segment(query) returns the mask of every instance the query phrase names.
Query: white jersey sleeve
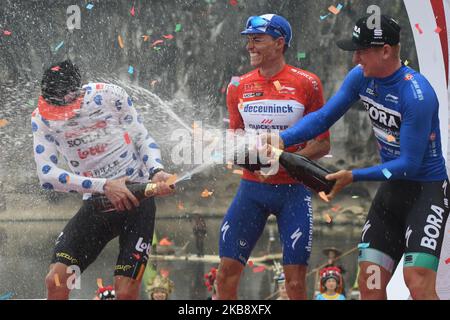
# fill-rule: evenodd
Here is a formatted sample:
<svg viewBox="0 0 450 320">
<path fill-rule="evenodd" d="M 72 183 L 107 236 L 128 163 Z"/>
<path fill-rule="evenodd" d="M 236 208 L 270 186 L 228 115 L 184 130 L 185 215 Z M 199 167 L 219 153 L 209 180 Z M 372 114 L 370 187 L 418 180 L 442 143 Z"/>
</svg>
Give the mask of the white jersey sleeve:
<svg viewBox="0 0 450 320">
<path fill-rule="evenodd" d="M 120 91 L 113 91 L 114 99 L 115 99 L 114 104 L 120 113 L 120 122 L 128 132 L 132 141 L 135 145 L 144 164 L 150 175 L 152 174 L 155 169 L 163 169 L 164 167 L 161 158 L 161 154 L 160 147 L 148 132 L 143 123 L 143 118 L 137 111 L 133 105 L 133 101 L 122 87 Z"/>
</svg>

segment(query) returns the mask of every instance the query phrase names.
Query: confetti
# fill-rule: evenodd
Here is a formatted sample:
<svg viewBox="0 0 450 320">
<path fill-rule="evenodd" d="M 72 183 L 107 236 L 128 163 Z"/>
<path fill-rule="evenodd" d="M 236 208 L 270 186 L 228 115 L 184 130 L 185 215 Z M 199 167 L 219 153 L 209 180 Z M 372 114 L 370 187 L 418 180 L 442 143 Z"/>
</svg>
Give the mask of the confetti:
<svg viewBox="0 0 450 320">
<path fill-rule="evenodd" d="M 341 11 L 344 6 L 342 4 L 338 4 L 337 9 L 337 10 Z"/>
<path fill-rule="evenodd" d="M 370 245 L 370 243 L 359 243 L 357 247 L 358 247 L 358 249 L 368 248 Z"/>
<path fill-rule="evenodd" d="M 324 218 L 327 224 L 328 222 L 328 224 L 332 223 L 332 217 L 328 214 L 324 214 Z"/>
<path fill-rule="evenodd" d="M 129 66 L 128 73 L 132 75 L 134 72 L 134 68 L 131 66 Z"/>
<path fill-rule="evenodd" d="M 331 208 L 333 209 L 330 209 L 334 212 L 338 212 L 341 208 L 341 206 L 337 205 Z"/>
<path fill-rule="evenodd" d="M 273 83 L 275 87 L 278 91 L 282 90 L 282 87 L 279 81 L 277 80 L 273 82 Z"/>
<path fill-rule="evenodd" d="M 322 20 L 326 19 L 330 14 L 331 16 L 331 13 L 329 13 L 323 16 L 321 14 L 320 19 Z"/>
<path fill-rule="evenodd" d="M 436 33 L 440 33 L 442 30 L 438 25 L 434 31 Z"/>
<path fill-rule="evenodd" d="M 222 94 L 226 94 L 225 93 L 227 89 L 226 87 L 222 87 L 220 90 Z"/>
<path fill-rule="evenodd" d="M 64 43 L 64 41 L 61 41 L 63 42 L 59 43 L 55 49 L 55 53 L 56 52 L 61 48 L 63 47 Z"/>
<path fill-rule="evenodd" d="M 212 195 L 213 194 L 212 190 L 211 192 L 206 189 L 203 189 L 205 190 L 201 193 L 201 197 L 206 198 Z"/>
<path fill-rule="evenodd" d="M 3 33 L 5 36 L 11 36 L 12 32 L 7 30 L 4 30 Z"/>
<path fill-rule="evenodd" d="M 131 17 L 132 15 L 134 18 L 135 14 L 135 9 L 134 4 L 130 10 Z"/>
<path fill-rule="evenodd" d="M 164 35 L 162 36 L 166 39 L 170 39 L 169 40 L 174 38 L 175 37 L 171 34 L 167 34 L 169 35 Z"/>
<path fill-rule="evenodd" d="M 328 10 L 332 13 L 336 15 L 339 14 L 340 10 L 334 6 L 333 5 L 329 7 L 328 6 Z"/>
<path fill-rule="evenodd" d="M 61 68 L 58 66 L 54 66 L 56 67 L 51 68 L 51 70 L 57 72 L 58 70 L 59 72 Z"/>
<path fill-rule="evenodd" d="M 407 66 L 409 65 L 409 61 L 407 60 L 405 60 L 404 65 Z"/>
<path fill-rule="evenodd" d="M 390 142 L 395 142 L 396 140 L 394 136 L 390 135 L 387 136 L 387 141 Z"/>
<path fill-rule="evenodd" d="M 160 240 L 159 245 L 162 246 L 171 246 L 173 245 L 173 241 L 172 243 L 167 237 L 164 237 L 164 238 Z"/>
<path fill-rule="evenodd" d="M 86 5 L 86 7 L 89 11 L 90 10 L 94 7 L 94 5 L 90 3 Z"/>
<path fill-rule="evenodd" d="M 234 6 L 238 5 L 238 1 L 236 0 L 231 0 L 229 1 L 232 6 Z"/>
<path fill-rule="evenodd" d="M 157 80 L 152 80 L 150 84 L 153 88 L 157 82 Z"/>
<path fill-rule="evenodd" d="M 239 169 L 236 169 L 231 173 L 239 175 L 243 175 L 243 170 Z"/>
<path fill-rule="evenodd" d="M 255 273 L 259 273 L 264 271 L 266 270 L 265 266 L 256 266 L 258 267 L 254 267 L 252 271 Z"/>
<path fill-rule="evenodd" d="M 318 193 L 319 196 L 323 201 L 328 202 L 330 201 L 326 195 L 325 192 L 322 191 Z"/>
<path fill-rule="evenodd" d="M 180 32 L 182 29 L 182 25 L 180 24 L 176 24 L 175 31 L 176 32 Z"/>
<path fill-rule="evenodd" d="M 388 179 L 392 176 L 392 173 L 386 168 L 385 167 L 382 171 L 383 175 Z"/>
<path fill-rule="evenodd" d="M 423 31 L 418 23 L 416 24 L 415 25 L 416 29 L 418 30 L 419 34 L 423 34 Z"/>
<path fill-rule="evenodd" d="M 450 264 L 450 258 L 448 258 L 445 260 L 445 264 Z"/>
<path fill-rule="evenodd" d="M 252 260 L 250 260 L 248 261 L 248 265 L 251 269 L 254 265 L 254 264 Z"/>
<path fill-rule="evenodd" d="M 103 288 L 103 283 L 101 278 L 97 278 L 97 284 L 98 288 Z"/>
<path fill-rule="evenodd" d="M 153 47 L 154 50 L 158 51 L 162 48 L 159 47 Z"/>
<path fill-rule="evenodd" d="M 8 120 L 4 119 L 0 119 L 0 128 L 5 126 L 8 125 L 9 121 L 8 123 Z"/>
<path fill-rule="evenodd" d="M 122 37 L 119 35 L 118 37 L 118 41 L 119 45 L 123 50 L 124 46 L 124 45 Z"/>
<path fill-rule="evenodd" d="M 148 35 L 143 35 L 142 37 L 144 38 L 144 42 L 148 41 L 149 37 Z"/>
<path fill-rule="evenodd" d="M 331 158 L 334 156 L 332 154 L 328 154 L 323 157 L 327 158 Z"/>
<path fill-rule="evenodd" d="M 58 274 L 55 274 L 54 277 L 54 281 L 56 286 L 59 287 L 61 286 L 60 280 Z"/>
<path fill-rule="evenodd" d="M 358 199 L 360 197 L 355 195 L 350 198 L 354 199 Z"/>
<path fill-rule="evenodd" d="M 155 46 L 159 44 L 162 44 L 164 41 L 160 39 L 155 41 L 151 44 L 151 47 Z"/>
<path fill-rule="evenodd" d="M 304 59 L 306 58 L 306 53 L 304 52 L 298 52 L 297 55 L 297 60 Z"/>
<path fill-rule="evenodd" d="M 240 103 L 238 104 L 238 108 L 241 110 L 244 108 L 243 99 L 240 99 Z"/>
</svg>

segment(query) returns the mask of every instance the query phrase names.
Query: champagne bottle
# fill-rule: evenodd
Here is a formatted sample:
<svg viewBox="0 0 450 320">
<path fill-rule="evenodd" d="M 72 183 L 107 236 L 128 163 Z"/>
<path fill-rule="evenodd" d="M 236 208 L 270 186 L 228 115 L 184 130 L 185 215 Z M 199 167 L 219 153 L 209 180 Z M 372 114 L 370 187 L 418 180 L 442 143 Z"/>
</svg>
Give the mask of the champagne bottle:
<svg viewBox="0 0 450 320">
<path fill-rule="evenodd" d="M 139 201 L 141 201 L 146 198 L 153 197 L 156 193 L 156 183 L 131 183 L 127 182 L 126 185 L 127 187 Z M 114 206 L 110 201 L 105 195 L 93 195 L 90 200 L 95 209 L 101 212 L 108 212 L 116 210 Z"/>
<path fill-rule="evenodd" d="M 318 163 L 298 154 L 286 152 L 275 148 L 272 148 L 279 162 L 286 170 L 290 176 L 297 180 L 318 193 L 322 191 L 329 194 L 335 183 L 334 179 L 331 181 L 324 179 L 326 175 L 332 173 L 329 170 L 319 165 Z"/>
<path fill-rule="evenodd" d="M 263 168 L 270 167 L 270 164 L 263 164 L 260 159 L 259 154 L 255 148 L 253 152 L 257 154 L 252 154 L 252 158 L 251 159 L 250 154 L 249 145 L 246 145 L 245 148 L 244 155 L 244 159 L 240 158 L 241 154 L 237 151 L 234 155 L 234 164 L 235 164 L 252 172 L 260 170 Z M 242 160 L 244 160 L 243 162 L 242 164 Z M 255 162 L 256 159 L 256 164 Z"/>
</svg>

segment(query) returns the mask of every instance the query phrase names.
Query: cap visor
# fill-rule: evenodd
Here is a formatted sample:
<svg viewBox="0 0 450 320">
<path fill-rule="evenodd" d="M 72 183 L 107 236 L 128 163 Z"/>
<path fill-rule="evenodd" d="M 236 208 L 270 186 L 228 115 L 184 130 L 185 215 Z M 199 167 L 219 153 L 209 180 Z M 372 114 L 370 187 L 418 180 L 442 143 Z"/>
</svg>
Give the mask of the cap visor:
<svg viewBox="0 0 450 320">
<path fill-rule="evenodd" d="M 45 119 L 50 120 L 56 121 L 67 120 L 75 116 L 75 110 L 80 109 L 82 102 L 84 98 L 82 96 L 78 98 L 71 103 L 67 105 L 59 106 L 53 105 L 49 103 L 40 95 L 38 102 L 38 106 L 39 112 Z"/>
<path fill-rule="evenodd" d="M 363 46 L 356 43 L 351 40 L 340 40 L 336 42 L 336 43 L 339 48 L 345 51 L 356 51 L 356 50 L 368 48 L 368 46 Z"/>
<path fill-rule="evenodd" d="M 267 34 L 267 32 L 260 30 L 252 28 L 248 28 L 250 29 L 247 29 L 241 32 L 241 35 L 254 34 Z"/>
</svg>

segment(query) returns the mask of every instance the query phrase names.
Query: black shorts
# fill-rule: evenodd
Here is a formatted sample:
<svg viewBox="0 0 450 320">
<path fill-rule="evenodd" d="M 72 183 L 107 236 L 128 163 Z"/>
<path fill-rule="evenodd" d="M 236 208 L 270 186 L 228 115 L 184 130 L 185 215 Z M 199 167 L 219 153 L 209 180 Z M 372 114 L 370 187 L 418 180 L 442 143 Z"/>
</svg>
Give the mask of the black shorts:
<svg viewBox="0 0 450 320">
<path fill-rule="evenodd" d="M 392 273 L 405 253 L 404 267 L 423 267 L 437 271 L 447 218 L 449 214 L 448 195 L 448 180 L 433 182 L 420 182 L 399 180 L 383 182 L 378 190 L 371 207 L 365 224 L 363 228 L 359 248 L 359 261 L 365 261 L 372 262 L 381 266 Z"/>
<path fill-rule="evenodd" d="M 156 208 L 153 197 L 140 201 L 140 206 L 129 211 L 118 212 L 114 211 L 104 213 L 96 211 L 92 205 L 91 201 L 83 201 L 83 205 L 75 216 L 68 222 L 63 231 L 57 239 L 51 263 L 59 262 L 69 266 L 74 265 L 79 266 L 81 273 L 95 260 L 109 241 L 119 236 L 120 251 L 115 268 L 114 276 L 124 276 L 141 280 L 147 263 L 153 235 Z"/>
</svg>

